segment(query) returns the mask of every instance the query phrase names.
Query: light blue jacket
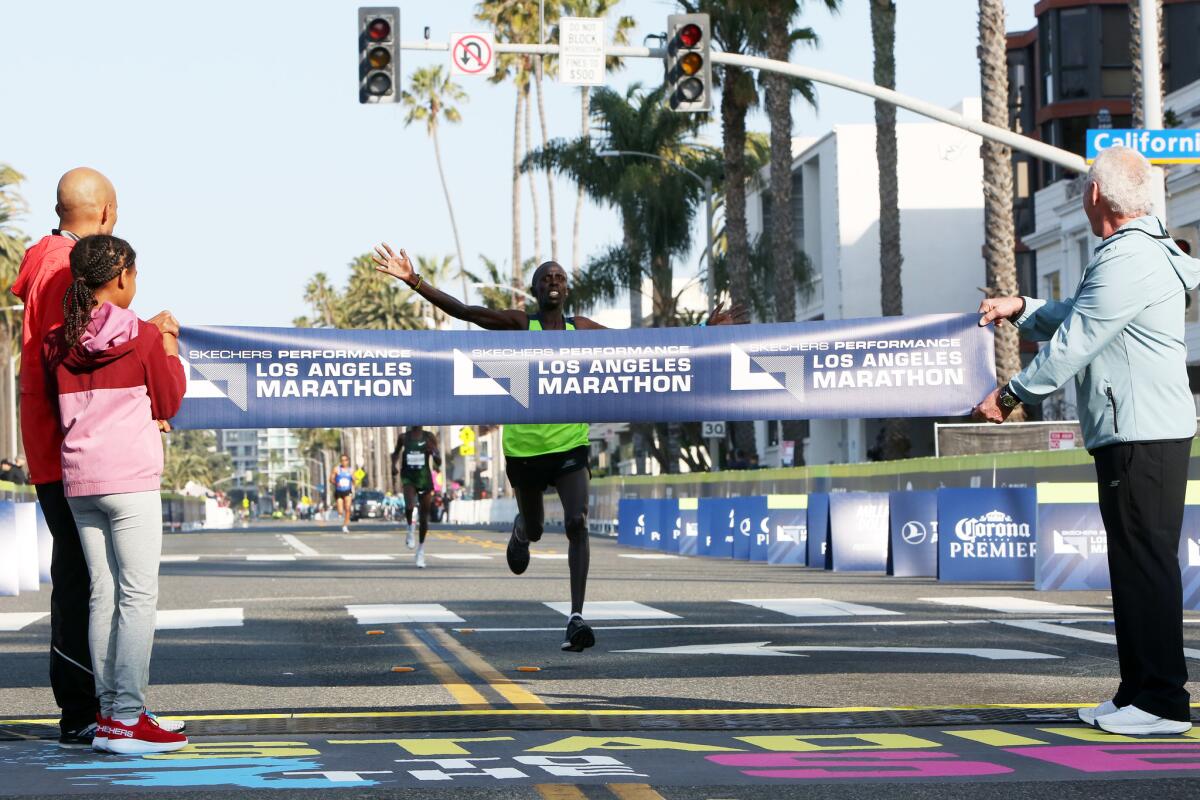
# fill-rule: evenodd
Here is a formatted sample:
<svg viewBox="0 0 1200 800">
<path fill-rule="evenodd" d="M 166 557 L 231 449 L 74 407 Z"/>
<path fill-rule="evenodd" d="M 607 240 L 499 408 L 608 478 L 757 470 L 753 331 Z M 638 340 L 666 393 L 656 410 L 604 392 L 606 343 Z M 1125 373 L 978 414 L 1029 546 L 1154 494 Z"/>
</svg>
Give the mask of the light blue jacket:
<svg viewBox="0 0 1200 800">
<path fill-rule="evenodd" d="M 1023 337 L 1048 342 L 1028 366 L 1011 380 L 1012 391 L 1025 403 L 1037 403 L 1075 377 L 1078 411 L 1085 444 L 1089 450 L 1120 442 L 1188 439 L 1196 433 L 1196 407 L 1189 386 L 1184 335 L 1185 290 L 1200 285 L 1200 261 L 1182 254 L 1157 217 L 1145 216 L 1127 223 L 1098 245 L 1072 299 L 1049 302 L 1025 297 L 1026 309 L 1016 322 Z"/>
</svg>

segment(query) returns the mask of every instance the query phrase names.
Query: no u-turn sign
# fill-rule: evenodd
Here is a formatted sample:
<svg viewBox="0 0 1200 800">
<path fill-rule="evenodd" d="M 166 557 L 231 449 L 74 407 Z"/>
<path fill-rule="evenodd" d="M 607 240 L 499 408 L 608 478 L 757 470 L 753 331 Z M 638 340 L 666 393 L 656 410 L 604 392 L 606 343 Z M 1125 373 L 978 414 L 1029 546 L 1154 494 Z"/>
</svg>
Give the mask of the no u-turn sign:
<svg viewBox="0 0 1200 800">
<path fill-rule="evenodd" d="M 450 38 L 450 59 L 452 74 L 482 77 L 490 77 L 494 74 L 496 65 L 494 39 L 490 33 L 453 33 Z"/>
</svg>

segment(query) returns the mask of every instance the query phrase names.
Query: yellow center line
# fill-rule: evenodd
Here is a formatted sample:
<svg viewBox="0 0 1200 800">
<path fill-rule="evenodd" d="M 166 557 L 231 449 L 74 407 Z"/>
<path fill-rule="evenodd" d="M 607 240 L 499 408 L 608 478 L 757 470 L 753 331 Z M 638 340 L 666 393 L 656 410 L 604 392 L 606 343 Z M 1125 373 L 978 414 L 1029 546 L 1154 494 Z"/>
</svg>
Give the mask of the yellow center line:
<svg viewBox="0 0 1200 800">
<path fill-rule="evenodd" d="M 576 785 L 558 784 L 537 784 L 533 786 L 543 800 L 587 800 L 586 796 Z"/>
<path fill-rule="evenodd" d="M 411 631 L 401 628 L 398 632 L 403 641 L 430 670 L 440 683 L 460 705 L 486 710 L 492 708 L 486 698 L 471 686 Z"/>
<path fill-rule="evenodd" d="M 537 709 L 547 709 L 546 703 L 533 693 L 515 683 L 497 670 L 473 650 L 459 642 L 443 629 L 430 625 L 427 629 L 437 641 L 477 675 L 491 685 L 493 689 L 509 702 L 518 707 L 531 707 Z"/>
<path fill-rule="evenodd" d="M 663 796 L 646 784 L 622 783 L 607 784 L 607 787 L 619 800 L 664 800 Z"/>
</svg>

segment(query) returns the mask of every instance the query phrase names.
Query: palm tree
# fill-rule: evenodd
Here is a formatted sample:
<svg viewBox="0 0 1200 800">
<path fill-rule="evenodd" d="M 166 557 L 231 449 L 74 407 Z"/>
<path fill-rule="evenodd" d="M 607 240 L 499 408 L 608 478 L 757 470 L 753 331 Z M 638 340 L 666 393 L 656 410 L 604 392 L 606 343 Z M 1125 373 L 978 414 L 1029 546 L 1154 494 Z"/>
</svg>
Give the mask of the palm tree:
<svg viewBox="0 0 1200 800">
<path fill-rule="evenodd" d="M 363 254 L 350 263 L 351 272 L 343 298 L 343 318 L 347 326 L 378 330 L 412 330 L 424 328 L 424 323 L 417 304 L 408 302 L 410 291 L 406 285 L 391 279 L 376 270 L 374 262 L 369 254 Z"/>
<path fill-rule="evenodd" d="M 721 90 L 721 111 L 725 182 L 725 222 L 728 247 L 730 299 L 732 303 L 750 306 L 750 252 L 746 216 L 746 118 L 749 110 L 758 104 L 759 99 L 753 74 L 744 68 L 725 65 L 719 79 Z M 762 6 L 752 0 L 680 0 L 680 4 L 688 13 L 709 13 L 712 39 L 727 53 L 747 54 L 764 27 Z M 754 424 L 749 422 L 735 422 L 732 426 L 733 446 L 746 452 L 756 452 Z"/>
<path fill-rule="evenodd" d="M 900 220 L 898 202 L 898 159 L 895 105 L 875 100 L 876 150 L 879 180 L 879 225 L 881 280 L 881 309 L 884 316 L 903 315 L 903 300 L 901 275 Z M 874 80 L 877 85 L 890 89 L 895 89 L 895 25 L 896 9 L 894 0 L 870 0 L 870 15 L 874 55 Z M 911 447 L 907 435 L 907 422 L 901 418 L 884 420 L 883 458 L 888 459 L 903 458 Z"/>
<path fill-rule="evenodd" d="M 621 0 L 562 0 L 563 12 L 566 16 L 597 18 L 606 17 L 609 11 L 618 4 Z M 580 228 L 585 196 L 584 188 L 581 184 L 577 190 L 577 194 L 572 236 L 572 270 L 575 277 L 579 276 L 582 267 L 580 245 Z M 611 44 L 621 46 L 628 45 L 630 33 L 637 24 L 633 16 L 625 15 L 617 19 L 613 29 Z M 580 86 L 581 108 L 581 136 L 586 139 L 589 134 L 589 102 L 591 86 Z M 618 57 L 608 56 L 605 63 L 606 71 L 613 72 L 624 68 L 624 60 Z M 549 143 L 543 140 L 543 148 Z"/>
<path fill-rule="evenodd" d="M 482 277 L 475 273 L 468 272 L 467 276 L 474 283 L 485 307 L 495 309 L 507 309 L 513 307 L 514 302 L 522 303 L 522 296 L 513 291 L 506 291 L 507 283 L 496 262 L 482 255 L 480 257 L 486 272 Z"/>
<path fill-rule="evenodd" d="M 1006 145 L 985 138 L 982 145 L 985 230 L 984 252 L 987 290 L 993 296 L 1012 296 L 1018 292 L 1015 258 L 1015 234 L 1013 212 L 1012 150 Z M 979 0 L 979 48 L 983 122 L 1009 128 L 1009 96 L 1005 9 L 1003 0 Z M 995 342 L 997 381 L 1004 386 L 1021 368 L 1018 334 L 1014 327 L 1006 325 L 996 329 Z M 1018 408 L 1013 412 L 1020 415 L 1024 409 Z"/>
<path fill-rule="evenodd" d="M 438 134 L 439 120 L 445 120 L 448 124 L 461 122 L 461 113 L 450 103 L 461 103 L 467 101 L 467 95 L 458 84 L 454 83 L 442 65 L 417 69 L 410 78 L 409 90 L 402 92 L 402 102 L 408 110 L 405 122 L 406 126 L 418 120 L 424 121 L 434 147 L 435 157 L 454 236 L 464 299 L 466 298 L 467 285 L 461 243 L 441 158 Z"/>
<path fill-rule="evenodd" d="M 23 255 L 28 243 L 28 237 L 14 226 L 14 220 L 28 211 L 26 204 L 16 187 L 24 180 L 24 176 L 8 165 L 0 164 L 0 284 L 5 302 L 1 303 L 5 308 L 0 314 L 0 334 L 7 344 L 20 340 L 21 316 L 19 310 L 11 307 L 15 304 L 9 290 L 16 280 Z"/>
<path fill-rule="evenodd" d="M 341 316 L 342 296 L 338 289 L 330 284 L 327 274 L 323 272 L 317 272 L 305 287 L 304 301 L 313 309 L 314 316 L 311 320 L 303 318 L 306 322 L 305 327 L 327 327 L 332 328 L 343 327 Z"/>
<path fill-rule="evenodd" d="M 621 214 L 623 242 L 592 260 L 573 292 L 578 299 L 610 299 L 626 286 L 631 292 L 631 325 L 640 324 L 642 278 L 649 273 L 653 288 L 653 313 L 655 324 L 666 325 L 674 316 L 671 259 L 688 250 L 691 245 L 690 225 L 700 202 L 701 187 L 693 178 L 667 163 L 637 156 L 611 158 L 599 156 L 589 136 L 570 140 L 555 140 L 526 158 L 524 169 L 540 168 L 568 175 L 595 201 L 615 207 Z M 703 120 L 702 115 L 676 114 L 663 107 L 664 87 L 645 93 L 637 83 L 622 94 L 604 87 L 591 94 L 592 121 L 606 132 L 605 149 L 655 155 L 703 174 L 717 172 L 712 151 L 696 145 L 692 139 Z"/>
<path fill-rule="evenodd" d="M 418 273 L 435 286 L 449 279 L 452 257 L 447 255 L 440 258 L 428 256 L 417 256 Z M 420 304 L 425 308 L 422 315 L 433 321 L 434 329 L 441 330 L 449 319 L 446 313 L 431 303 L 422 299 Z M 464 297 L 466 298 L 468 274 L 465 270 L 459 270 L 462 277 Z"/>
</svg>

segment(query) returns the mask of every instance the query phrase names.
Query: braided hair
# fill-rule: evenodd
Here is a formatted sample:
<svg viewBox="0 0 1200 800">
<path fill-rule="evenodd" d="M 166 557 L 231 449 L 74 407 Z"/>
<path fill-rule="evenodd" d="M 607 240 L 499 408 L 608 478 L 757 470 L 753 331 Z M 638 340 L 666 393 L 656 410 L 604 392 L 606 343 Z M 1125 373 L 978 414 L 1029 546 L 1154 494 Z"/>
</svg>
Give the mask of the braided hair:
<svg viewBox="0 0 1200 800">
<path fill-rule="evenodd" d="M 82 238 L 75 244 L 70 255 L 71 272 L 74 279 L 64 297 L 64 332 L 68 346 L 73 346 L 79 342 L 90 320 L 92 310 L 97 304 L 94 291 L 115 278 L 125 269 L 134 265 L 136 256 L 134 250 L 125 240 L 109 235 L 98 234 Z"/>
</svg>

